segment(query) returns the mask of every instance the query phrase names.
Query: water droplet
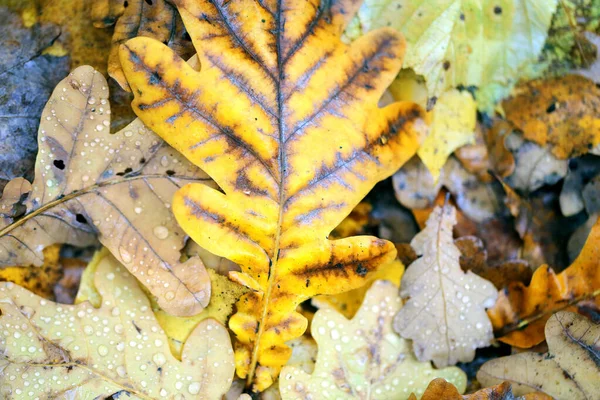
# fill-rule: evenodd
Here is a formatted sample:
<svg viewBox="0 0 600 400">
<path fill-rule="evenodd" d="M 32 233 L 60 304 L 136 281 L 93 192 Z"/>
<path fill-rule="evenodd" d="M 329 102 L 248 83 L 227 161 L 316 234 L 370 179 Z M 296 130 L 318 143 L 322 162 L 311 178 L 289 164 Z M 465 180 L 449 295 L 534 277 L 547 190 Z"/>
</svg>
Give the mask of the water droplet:
<svg viewBox="0 0 600 400">
<path fill-rule="evenodd" d="M 116 369 L 118 375 L 123 378 L 124 377 L 126 376 L 126 369 L 125 367 L 121 365 L 122 366 L 118 366 Z"/>
<path fill-rule="evenodd" d="M 170 291 L 165 294 L 165 298 L 169 301 L 173 300 L 175 296 L 175 293 L 171 291 Z"/>
<path fill-rule="evenodd" d="M 154 234 L 157 238 L 162 240 L 167 238 L 169 234 L 169 230 L 166 227 L 162 226 L 156 226 L 153 231 Z"/>
<path fill-rule="evenodd" d="M 166 358 L 164 354 L 162 353 L 156 353 L 153 357 L 153 362 L 159 367 L 160 367 L 166 363 Z"/>
<path fill-rule="evenodd" d="M 46 184 L 48 188 L 49 187 L 52 187 L 54 184 L 55 183 L 51 180 L 47 180 Z"/>
<path fill-rule="evenodd" d="M 168 156 L 164 156 L 162 157 L 161 158 L 160 163 L 163 167 L 167 167 L 169 165 L 169 161 L 167 157 Z"/>
<path fill-rule="evenodd" d="M 86 325 L 84 328 L 84 333 L 86 333 L 88 335 L 92 335 L 94 333 L 94 329 L 89 325 Z"/>
<path fill-rule="evenodd" d="M 102 131 L 104 129 L 103 125 L 99 124 L 96 126 L 96 130 L 98 131 Z"/>
<path fill-rule="evenodd" d="M 140 207 L 135 207 L 134 210 L 136 214 L 140 214 L 142 212 L 142 208 Z"/>
<path fill-rule="evenodd" d="M 123 262 L 126 263 L 131 263 L 132 259 L 132 255 L 125 249 L 126 248 L 121 246 L 120 248 L 119 246 L 119 253 Z"/>
<path fill-rule="evenodd" d="M 100 356 L 106 356 L 108 353 L 108 348 L 106 346 L 102 345 L 101 344 L 98 348 L 98 352 Z"/>
<path fill-rule="evenodd" d="M 96 99 L 92 96 L 91 95 L 88 99 L 87 103 L 91 105 L 92 105 L 96 103 Z"/>
<path fill-rule="evenodd" d="M 188 386 L 188 390 L 190 394 L 198 394 L 200 391 L 201 386 L 199 382 L 193 382 Z"/>
</svg>

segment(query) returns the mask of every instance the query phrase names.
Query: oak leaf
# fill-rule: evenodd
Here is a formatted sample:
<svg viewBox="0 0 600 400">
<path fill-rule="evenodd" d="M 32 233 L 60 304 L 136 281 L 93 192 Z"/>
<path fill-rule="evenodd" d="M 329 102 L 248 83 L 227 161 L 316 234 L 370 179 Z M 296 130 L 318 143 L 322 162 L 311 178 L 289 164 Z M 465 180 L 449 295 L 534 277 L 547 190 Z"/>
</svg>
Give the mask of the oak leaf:
<svg viewBox="0 0 600 400">
<path fill-rule="evenodd" d="M 496 290 L 493 284 L 469 271 L 465 273 L 461 270 L 459 263 L 460 252 L 453 242 L 452 228 L 456 223 L 456 209 L 449 205 L 433 209 L 426 226 L 411 242 L 411 246 L 421 258 L 412 263 L 405 273 L 401 282 L 400 296 L 408 299 L 394 320 L 394 329 L 405 338 L 413 340 L 413 348 L 417 358 L 422 361 L 433 360 L 436 366 L 440 367 L 454 364 L 460 361 L 472 361 L 476 348 L 488 346 L 493 337 L 491 324 L 484 309 L 492 306 L 497 296 Z"/>
<path fill-rule="evenodd" d="M 538 391 L 557 399 L 581 400 L 600 399 L 600 387 L 598 383 L 600 375 L 600 366 L 597 362 L 600 358 L 600 325 L 594 323 L 584 317 L 574 313 L 564 311 L 553 314 L 546 324 L 545 334 L 548 345 L 548 352 L 544 354 L 529 352 L 499 358 L 486 362 L 477 373 L 477 379 L 484 385 L 493 385 L 503 381 L 510 382 L 516 395 Z"/>
<path fill-rule="evenodd" d="M 467 87 L 476 85 L 478 108 L 490 111 L 495 102 L 508 94 L 520 76 L 524 67 L 536 61 L 545 41 L 552 16 L 558 4 L 557 0 L 539 2 L 535 0 L 441 0 L 417 2 L 409 0 L 367 0 L 362 6 L 346 33 L 349 38 L 353 39 L 364 33 L 380 27 L 389 26 L 399 30 L 407 37 L 407 52 L 404 67 L 413 68 L 416 73 L 425 77 L 430 99 L 436 97 L 448 89 L 462 85 Z"/>
<path fill-rule="evenodd" d="M 202 71 L 196 71 L 160 42 L 139 36 L 123 45 L 120 60 L 135 97 L 132 108 L 144 123 L 211 176 L 223 191 L 200 185 L 188 185 L 176 193 L 172 204 L 179 224 L 200 246 L 241 266 L 242 272 L 232 272 L 229 276 L 253 290 L 237 302 L 237 312 L 228 322 L 236 337 L 236 372 L 260 392 L 272 384 L 291 353 L 285 342 L 304 333 L 308 321 L 294 310 L 299 303 L 315 295 L 340 293 L 363 285 L 377 266 L 395 258 L 393 243 L 367 236 L 328 241 L 328 235 L 380 179 L 388 177 L 415 153 L 424 127 L 421 108 L 411 103 L 395 103 L 381 109 L 376 104 L 401 67 L 404 42 L 395 30 L 385 29 L 366 35 L 348 47 L 340 41 L 340 35 L 359 4 L 355 1 L 326 2 L 308 1 L 290 6 L 247 0 L 241 2 L 178 0 L 178 8 L 197 51 Z"/>
<path fill-rule="evenodd" d="M 96 243 L 96 237 L 156 296 L 161 307 L 176 315 L 194 315 L 207 305 L 210 297 L 210 280 L 201 262 L 197 257 L 182 263 L 178 259 L 186 238 L 170 211 L 171 198 L 178 188 L 189 182 L 211 182 L 207 175 L 190 163 L 137 120 L 116 134 L 109 134 L 110 108 L 105 78 L 90 67 L 79 67 L 58 85 L 43 112 L 38 139 L 39 152 L 36 162 L 36 176 L 32 185 L 17 181 L 11 188 L 6 200 L 0 200 L 0 266 L 25 265 L 39 265 L 43 264 L 42 249 L 54 243 L 66 243 L 77 246 L 86 246 Z"/>
<path fill-rule="evenodd" d="M 135 399 L 219 399 L 230 387 L 234 371 L 234 361 L 228 331 L 214 320 L 205 320 L 197 326 L 186 341 L 180 361 L 171 354 L 166 336 L 152 313 L 149 301 L 135 279 L 116 259 L 106 252 L 101 252 L 94 279 L 101 298 L 101 307 L 95 308 L 88 302 L 75 305 L 64 305 L 50 302 L 12 283 L 0 283 L 0 323 L 4 327 L 0 333 L 0 382 L 3 398 L 12 399 L 65 397 L 82 399 L 118 397 L 122 396 Z"/>
<path fill-rule="evenodd" d="M 407 399 L 412 391 L 422 395 L 431 378 L 442 377 L 449 380 L 463 391 L 466 385 L 466 377 L 460 369 L 453 367 L 434 369 L 429 362 L 418 362 L 411 351 L 409 342 L 393 333 L 392 320 L 402 304 L 397 295 L 397 287 L 388 281 L 375 281 L 369 290 L 361 307 L 352 320 L 348 320 L 332 309 L 319 310 L 316 314 L 310 330 L 319 347 L 314 373 L 309 374 L 296 367 L 284 367 L 280 379 L 280 390 L 283 400 L 315 398 L 358 399 L 368 398 L 375 399 Z"/>
<path fill-rule="evenodd" d="M 600 144 L 600 90 L 593 81 L 577 75 L 568 75 L 563 77 L 531 81 L 516 90 L 515 95 L 503 102 L 506 118 L 524 132 L 524 138 L 537 143 L 542 146 L 548 145 L 553 155 L 560 159 L 565 159 L 581 155 Z"/>
<path fill-rule="evenodd" d="M 489 317 L 500 340 L 506 343 L 523 348 L 528 348 L 538 344 L 544 340 L 544 326 L 552 313 L 567 307 L 585 299 L 592 299 L 600 306 L 600 221 L 597 221 L 592 229 L 584 246 L 578 258 L 566 269 L 557 275 L 548 265 L 541 265 L 534 273 L 529 287 L 517 281 L 513 283 L 504 291 L 500 292 L 497 302 L 488 312 Z"/>
<path fill-rule="evenodd" d="M 130 89 L 121 68 L 118 54 L 120 45 L 132 38 L 139 36 L 150 37 L 167 44 L 181 56 L 187 58 L 193 55 L 193 48 L 190 40 L 186 36 L 186 32 L 180 17 L 175 7 L 166 0 L 130 0 L 126 1 L 120 0 L 101 0 L 92 2 L 92 20 L 96 28 L 104 28 L 115 24 L 108 61 L 108 74 L 117 81 L 120 86 L 126 90 Z"/>
</svg>

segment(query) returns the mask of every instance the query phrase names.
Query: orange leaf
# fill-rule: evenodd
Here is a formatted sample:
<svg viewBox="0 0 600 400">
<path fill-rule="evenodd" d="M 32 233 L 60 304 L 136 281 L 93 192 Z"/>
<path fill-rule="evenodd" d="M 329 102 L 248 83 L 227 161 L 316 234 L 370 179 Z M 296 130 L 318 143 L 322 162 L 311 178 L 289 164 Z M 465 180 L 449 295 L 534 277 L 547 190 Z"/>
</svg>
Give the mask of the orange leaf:
<svg viewBox="0 0 600 400">
<path fill-rule="evenodd" d="M 572 265 L 557 275 L 549 266 L 543 265 L 536 270 L 528 287 L 519 282 L 513 282 L 508 288 L 501 292 L 495 306 L 487 312 L 497 334 L 503 335 L 499 340 L 517 347 L 529 348 L 538 344 L 544 340 L 544 327 L 551 314 L 575 304 L 583 299 L 596 298 L 596 304 L 600 304 L 600 220 L 598 220 L 592 229 L 584 246 L 579 256 Z"/>
</svg>

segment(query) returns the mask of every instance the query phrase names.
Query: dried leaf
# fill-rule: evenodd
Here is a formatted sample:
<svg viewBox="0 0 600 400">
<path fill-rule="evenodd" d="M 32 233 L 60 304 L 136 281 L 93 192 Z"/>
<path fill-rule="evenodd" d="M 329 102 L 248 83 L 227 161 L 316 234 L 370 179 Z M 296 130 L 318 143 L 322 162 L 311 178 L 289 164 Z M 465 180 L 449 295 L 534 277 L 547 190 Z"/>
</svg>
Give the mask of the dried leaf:
<svg viewBox="0 0 600 400">
<path fill-rule="evenodd" d="M 512 345 L 524 348 L 528 348 L 538 344 L 544 340 L 544 326 L 551 314 L 585 299 L 595 299 L 600 305 L 600 220 L 593 227 L 582 251 L 573 264 L 558 275 L 548 265 L 542 265 L 536 270 L 528 287 L 519 282 L 514 282 L 506 290 L 501 292 L 495 306 L 487 311 L 496 332 L 502 336 L 499 340 Z"/>
<path fill-rule="evenodd" d="M 373 274 L 373 279 L 364 285 L 356 289 L 346 292 L 334 295 L 318 296 L 312 299 L 312 304 L 320 309 L 331 308 L 348 319 L 353 318 L 358 311 L 362 304 L 366 294 L 374 281 L 379 280 L 385 280 L 392 283 L 399 288 L 402 276 L 404 272 L 405 268 L 402 262 L 397 259 L 380 267 L 378 271 Z"/>
<path fill-rule="evenodd" d="M 2 79 L 2 94 L 0 98 L 0 190 L 13 178 L 24 176 L 29 179 L 33 177 L 34 162 L 36 149 L 36 134 L 42 109 L 55 85 L 68 73 L 69 61 L 67 57 L 56 57 L 41 54 L 60 34 L 60 28 L 52 24 L 35 24 L 28 29 L 24 26 L 19 15 L 4 7 L 0 7 L 0 79 Z"/>
<path fill-rule="evenodd" d="M 569 168 L 562 187 L 560 195 L 560 203 L 562 214 L 566 216 L 572 216 L 585 209 L 585 205 L 582 193 L 584 189 L 590 182 L 594 178 L 600 173 L 600 157 L 592 155 L 587 155 L 580 158 L 571 159 L 568 164 Z M 593 210 L 588 210 L 588 213 L 593 213 Z"/>
<path fill-rule="evenodd" d="M 430 97 L 436 97 L 448 89 L 461 85 L 478 87 L 477 95 L 478 107 L 485 110 L 491 110 L 495 102 L 510 93 L 510 89 L 517 81 L 526 65 L 535 62 L 542 48 L 557 4 L 557 0 L 538 1 L 534 0 L 498 0 L 490 1 L 462 0 L 442 0 L 418 2 L 407 0 L 366 0 L 346 34 L 353 39 L 364 33 L 380 27 L 392 26 L 407 36 L 407 52 L 404 67 L 413 68 L 416 73 L 425 77 Z"/>
<path fill-rule="evenodd" d="M 474 142 L 474 133 L 476 121 L 476 103 L 468 92 L 461 92 L 455 89 L 444 93 L 440 96 L 432 112 L 430 132 L 419 149 L 417 154 L 431 173 L 435 182 L 439 178 L 440 172 L 449 156 L 457 149 L 462 146 Z"/>
<path fill-rule="evenodd" d="M 380 179 L 388 177 L 415 153 L 424 126 L 421 108 L 411 103 L 395 103 L 380 109 L 376 103 L 401 66 L 404 44 L 399 34 L 389 29 L 371 33 L 347 47 L 338 38 L 358 4 L 349 0 L 334 3 L 302 2 L 293 7 L 249 1 L 233 2 L 181 0 L 177 6 L 198 53 L 202 71 L 197 72 L 164 45 L 148 38 L 134 38 L 121 48 L 121 63 L 135 97 L 133 107 L 139 118 L 213 178 L 222 192 L 203 185 L 187 185 L 175 195 L 173 207 L 178 220 L 188 234 L 205 249 L 239 264 L 243 272 L 229 275 L 252 290 L 237 303 L 237 312 L 230 320 L 230 327 L 236 335 L 236 372 L 259 392 L 272 385 L 291 352 L 284 342 L 303 334 L 308 321 L 296 311 L 297 304 L 315 295 L 340 293 L 363 285 L 377 267 L 396 257 L 392 243 L 366 236 L 329 241 L 328 235 Z"/>
<path fill-rule="evenodd" d="M 61 267 L 59 261 L 60 245 L 51 245 L 43 250 L 44 263 L 40 266 L 10 266 L 0 269 L 0 281 L 6 281 L 15 283 L 27 289 L 40 296 L 47 298 L 52 298 L 55 285 L 56 285 L 62 275 Z"/>
<path fill-rule="evenodd" d="M 548 353 L 544 354 L 529 352 L 503 357 L 486 362 L 481 368 L 477 375 L 478 381 L 485 385 L 493 385 L 503 381 L 510 381 L 516 395 L 538 391 L 557 399 L 579 400 L 600 399 L 600 387 L 597 380 L 600 375 L 600 367 L 598 363 L 600 356 L 600 326 L 591 322 L 584 317 L 570 312 L 560 312 L 553 315 L 546 324 L 545 333 L 548 344 Z"/>
<path fill-rule="evenodd" d="M 422 396 L 419 398 L 422 400 L 520 400 L 515 398 L 512 393 L 511 385 L 509 383 L 505 382 L 489 388 L 485 388 L 480 390 L 475 393 L 462 396 L 454 385 L 441 378 L 436 378 L 430 382 Z M 412 394 L 409 400 L 417 400 L 416 396 Z"/>
<path fill-rule="evenodd" d="M 404 206 L 411 209 L 424 209 L 433 205 L 436 198 L 442 187 L 446 188 L 453 194 L 460 209 L 470 218 L 477 222 L 482 222 L 493 217 L 500 207 L 494 187 L 479 181 L 477 177 L 469 173 L 455 158 L 450 157 L 443 168 L 439 179 L 436 184 L 431 174 L 418 159 L 414 158 L 404 165 L 393 177 L 394 188 L 398 201 Z"/>
<path fill-rule="evenodd" d="M 0 283 L 0 323 L 4 327 L 0 334 L 0 380 L 4 398 L 107 398 L 113 395 L 137 399 L 160 398 L 177 398 L 177 393 L 185 393 L 186 398 L 220 399 L 230 386 L 234 370 L 234 362 L 228 331 L 214 320 L 206 320 L 198 325 L 187 340 L 180 361 L 170 353 L 167 338 L 152 313 L 149 302 L 134 277 L 107 252 L 102 252 L 94 279 L 102 299 L 100 308 L 94 308 L 88 301 L 77 305 L 62 305 L 45 300 L 12 283 Z"/>
<path fill-rule="evenodd" d="M 545 185 L 553 185 L 562 179 L 567 173 L 568 161 L 559 159 L 554 156 L 548 147 L 541 147 L 533 142 L 524 140 L 523 136 L 515 132 L 513 132 L 506 137 L 505 142 L 506 146 L 513 154 L 516 166 L 515 165 L 514 173 L 507 178 L 507 182 L 512 188 L 517 189 L 525 193 L 532 192 Z"/>
<path fill-rule="evenodd" d="M 66 243 L 78 246 L 85 246 L 95 243 L 97 233 L 101 242 L 156 296 L 161 307 L 176 315 L 194 315 L 207 305 L 210 297 L 209 278 L 200 260 L 196 258 L 180 264 L 180 251 L 186 238 L 169 209 L 172 196 L 178 188 L 189 182 L 210 181 L 205 174 L 172 149 L 137 120 L 118 133 L 109 134 L 110 107 L 107 101 L 108 94 L 104 77 L 89 67 L 80 67 L 58 85 L 43 112 L 38 141 L 39 150 L 36 166 L 36 175 L 31 191 L 24 202 L 26 212 L 18 218 L 3 216 L 0 226 L 0 265 L 39 265 L 43 264 L 42 249 L 54 243 Z M 11 199 L 18 196 L 11 193 Z"/>
<path fill-rule="evenodd" d="M 396 286 L 386 281 L 376 281 L 368 292 L 360 309 L 354 318 L 350 321 L 331 309 L 319 310 L 315 315 L 311 329 L 319 348 L 314 372 L 310 375 L 296 367 L 284 367 L 281 374 L 280 389 L 283 400 L 315 398 L 360 399 L 407 399 L 411 392 L 422 394 L 431 378 L 442 377 L 448 380 L 464 391 L 466 384 L 466 375 L 455 366 L 437 370 L 432 368 L 430 362 L 418 362 L 411 353 L 409 342 L 397 336 L 392 329 L 392 319 L 401 306 Z"/>
<path fill-rule="evenodd" d="M 452 365 L 460 361 L 467 362 L 473 359 L 476 348 L 488 346 L 493 337 L 491 324 L 484 309 L 492 306 L 497 296 L 496 290 L 491 283 L 471 272 L 464 273 L 461 269 L 459 263 L 460 252 L 453 243 L 452 228 L 456 223 L 456 209 L 448 205 L 442 208 L 436 207 L 427 221 L 427 226 L 411 241 L 411 245 L 420 257 L 406 271 L 401 283 L 400 296 L 408 299 L 394 320 L 394 329 L 404 337 L 413 340 L 413 348 L 417 358 L 422 361 L 433 360 L 437 367 Z"/>
<path fill-rule="evenodd" d="M 524 138 L 535 142 L 542 146 L 548 145 L 553 155 L 560 159 L 565 159 L 584 154 L 594 147 L 600 144 L 600 90 L 593 81 L 577 75 L 568 76 L 529 82 L 517 90 L 517 94 L 507 100 L 503 104 L 507 119 L 513 123 L 524 132 Z"/>
<path fill-rule="evenodd" d="M 167 0 L 131 0 L 124 2 L 120 0 L 103 0 L 92 6 L 92 18 L 96 27 L 105 27 L 115 24 L 114 32 L 108 62 L 108 73 L 124 90 L 130 90 L 122 70 L 118 54 L 120 45 L 132 38 L 139 36 L 150 37 L 169 45 L 182 57 L 189 58 L 193 53 L 193 48 L 190 39 L 185 40 L 185 31 L 180 17 L 175 8 Z"/>
</svg>

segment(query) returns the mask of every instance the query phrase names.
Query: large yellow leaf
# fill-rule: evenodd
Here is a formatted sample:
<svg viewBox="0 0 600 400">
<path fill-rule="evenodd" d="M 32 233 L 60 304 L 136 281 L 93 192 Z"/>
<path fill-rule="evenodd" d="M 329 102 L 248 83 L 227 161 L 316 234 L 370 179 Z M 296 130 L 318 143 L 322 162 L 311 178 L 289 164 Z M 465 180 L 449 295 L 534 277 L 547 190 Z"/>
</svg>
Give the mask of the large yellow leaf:
<svg viewBox="0 0 600 400">
<path fill-rule="evenodd" d="M 101 301 L 98 309 L 88 302 L 75 305 L 57 304 L 42 298 L 12 283 L 0 283 L 0 323 L 3 328 L 0 332 L 0 386 L 3 399 L 80 399 L 84 400 L 112 398 L 145 399 L 219 399 L 230 388 L 234 371 L 234 359 L 228 332 L 223 326 L 213 320 L 206 320 L 197 325 L 185 343 L 180 361 L 171 354 L 166 335 L 154 317 L 149 301 L 135 278 L 108 252 L 101 252 L 96 257 L 97 268 L 93 277 Z"/>
<path fill-rule="evenodd" d="M 410 342 L 393 333 L 392 320 L 403 304 L 397 295 L 397 286 L 387 281 L 375 281 L 367 293 L 364 302 L 355 317 L 349 321 L 333 309 L 318 310 L 310 328 L 319 346 L 316 365 L 311 375 L 296 367 L 285 366 L 280 379 L 280 389 L 283 400 L 326 399 L 348 400 L 355 399 L 384 399 L 407 400 L 412 392 L 422 395 L 431 380 L 438 377 L 448 379 L 463 392 L 466 385 L 466 376 L 459 368 L 451 367 L 437 370 L 433 368 L 430 362 L 419 362 L 411 351 Z"/>
<path fill-rule="evenodd" d="M 415 72 L 425 77 L 430 98 L 438 96 L 446 90 L 460 85 L 477 87 L 478 108 L 490 110 L 496 101 L 506 95 L 519 78 L 524 67 L 535 62 L 544 44 L 553 14 L 557 6 L 558 0 L 367 0 L 363 5 L 347 34 L 351 38 L 385 25 L 396 28 L 406 36 L 407 44 L 405 67 L 413 68 Z"/>
<path fill-rule="evenodd" d="M 411 242 L 411 246 L 420 257 L 408 267 L 401 282 L 400 295 L 408 300 L 398 313 L 394 321 L 394 328 L 405 338 L 413 340 L 413 348 L 418 359 L 422 361 L 433 360 L 436 366 L 440 367 L 473 360 L 476 348 L 488 346 L 493 338 L 492 325 L 485 312 L 485 308 L 493 306 L 497 293 L 493 284 L 470 271 L 463 273 L 459 263 L 460 252 L 453 242 L 452 229 L 456 222 L 456 209 L 449 204 L 442 207 L 436 207 L 428 218 L 426 226 Z"/>
<path fill-rule="evenodd" d="M 38 155 L 36 161 L 35 178 L 32 185 L 20 178 L 8 186 L 0 202 L 0 267 L 18 265 L 43 265 L 43 248 L 55 243 L 66 243 L 77 246 L 88 246 L 95 243 L 96 237 L 150 290 L 164 309 L 176 315 L 194 315 L 209 303 L 210 280 L 201 261 L 197 257 L 180 263 L 180 250 L 187 239 L 171 213 L 171 198 L 178 188 L 189 182 L 211 182 L 207 176 L 137 120 L 115 134 L 109 133 L 110 117 L 107 83 L 102 75 L 86 65 L 76 69 L 56 87 L 42 114 L 38 137 Z"/>
<path fill-rule="evenodd" d="M 411 103 L 394 103 L 380 110 L 377 102 L 400 68 L 404 46 L 402 36 L 390 28 L 368 34 L 347 47 L 340 40 L 341 33 L 360 4 L 353 0 L 332 3 L 313 1 L 288 3 L 245 0 L 239 2 L 179 0 L 178 8 L 199 55 L 201 72 L 193 69 L 163 44 L 147 38 L 136 38 L 123 45 L 120 60 L 135 97 L 133 110 L 151 128 L 217 181 L 222 192 L 203 185 L 187 185 L 174 196 L 173 209 L 184 230 L 205 249 L 238 263 L 243 270 L 229 275 L 252 290 L 237 303 L 237 312 L 229 322 L 236 336 L 236 372 L 259 392 L 272 384 L 291 352 L 284 342 L 302 334 L 308 321 L 295 311 L 298 303 L 318 294 L 331 294 L 351 290 L 364 284 L 379 265 L 393 259 L 396 252 L 392 243 L 366 236 L 329 241 L 328 235 L 379 180 L 388 177 L 415 153 L 423 130 L 422 109 Z"/>
</svg>

